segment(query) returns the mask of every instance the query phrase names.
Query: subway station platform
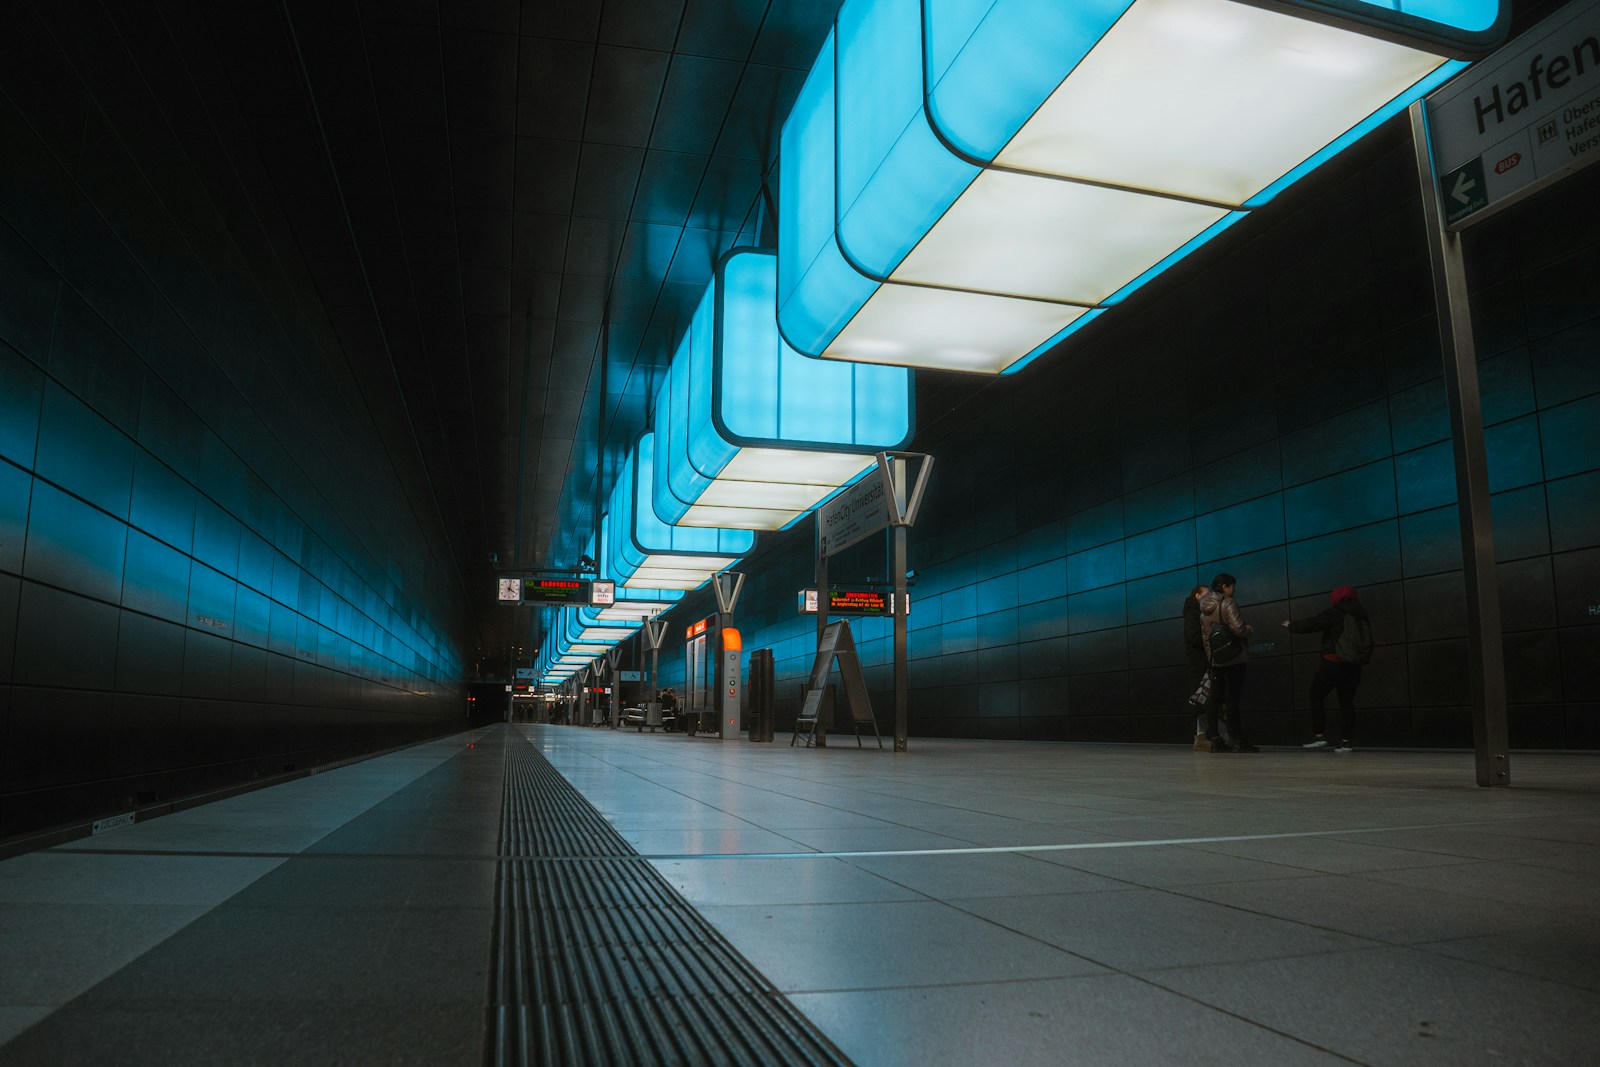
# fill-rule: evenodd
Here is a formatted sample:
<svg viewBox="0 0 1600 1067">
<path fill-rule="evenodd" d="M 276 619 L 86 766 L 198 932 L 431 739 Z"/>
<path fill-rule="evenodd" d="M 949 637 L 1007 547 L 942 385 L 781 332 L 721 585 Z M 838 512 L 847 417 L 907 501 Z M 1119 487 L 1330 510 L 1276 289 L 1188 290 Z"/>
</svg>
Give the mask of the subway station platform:
<svg viewBox="0 0 1600 1067">
<path fill-rule="evenodd" d="M 917 740 L 900 756 L 835 735 L 827 749 L 581 728 L 498 725 L 0 861 L 0 1064 L 718 1063 L 997 1064 L 1570 1064 L 1593 1061 L 1600 982 L 1600 756 L 1516 754 L 1513 789 L 1476 788 L 1470 753 L 1269 751 L 1211 756 L 1183 748 Z"/>
</svg>

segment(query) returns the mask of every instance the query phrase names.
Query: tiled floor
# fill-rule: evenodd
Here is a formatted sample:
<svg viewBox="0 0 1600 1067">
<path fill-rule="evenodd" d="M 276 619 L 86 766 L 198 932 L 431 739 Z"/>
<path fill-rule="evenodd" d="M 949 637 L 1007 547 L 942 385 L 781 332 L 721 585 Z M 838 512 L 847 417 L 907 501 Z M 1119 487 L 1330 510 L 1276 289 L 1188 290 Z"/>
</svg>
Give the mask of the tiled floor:
<svg viewBox="0 0 1600 1067">
<path fill-rule="evenodd" d="M 903 755 L 844 745 L 821 751 L 751 744 L 541 728 L 526 732 L 643 855 L 860 1065 L 989 1064 L 1569 1064 L 1593 1062 L 1600 999 L 1600 757 L 1517 755 L 1514 790 L 1478 789 L 1470 754 L 1276 751 L 1214 757 L 1181 749 L 915 740 Z"/>
<path fill-rule="evenodd" d="M 1514 756 L 1515 789 L 1477 789 L 1470 754 L 1287 752 L 1211 756 L 1180 749 L 917 740 L 905 755 L 844 745 L 823 750 L 586 728 L 516 727 L 437 743 L 0 863 L 0 1043 L 0 1063 L 170 1062 L 160 1036 L 178 1029 L 235 1034 L 198 1041 L 184 1062 L 482 1062 L 483 973 L 490 939 L 502 745 L 532 742 L 694 906 L 858 1064 L 1572 1064 L 1593 1062 L 1600 978 L 1600 755 Z"/>
</svg>

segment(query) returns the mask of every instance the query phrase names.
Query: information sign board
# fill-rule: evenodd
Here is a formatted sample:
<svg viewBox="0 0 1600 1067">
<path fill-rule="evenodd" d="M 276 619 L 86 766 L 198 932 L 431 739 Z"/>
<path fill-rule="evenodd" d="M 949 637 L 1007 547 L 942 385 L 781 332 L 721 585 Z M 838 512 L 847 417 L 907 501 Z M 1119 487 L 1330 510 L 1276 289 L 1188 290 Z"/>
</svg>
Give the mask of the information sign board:
<svg viewBox="0 0 1600 1067">
<path fill-rule="evenodd" d="M 1577 0 L 1428 96 L 1426 107 L 1430 142 L 1447 229 L 1463 229 L 1600 158 L 1600 0 Z"/>
<path fill-rule="evenodd" d="M 823 558 L 834 554 L 885 528 L 890 520 L 883 479 L 873 472 L 817 509 L 819 553 Z"/>
<path fill-rule="evenodd" d="M 862 587 L 837 587 L 829 589 L 827 599 L 827 615 L 832 616 L 850 616 L 887 617 L 893 615 L 893 593 L 887 590 Z M 817 589 L 809 588 L 801 591 L 799 597 L 799 614 L 817 614 L 819 598 Z"/>
<path fill-rule="evenodd" d="M 584 580 L 568 579 L 527 578 L 522 581 L 523 603 L 578 605 L 588 605 L 590 600 L 590 583 Z"/>
</svg>

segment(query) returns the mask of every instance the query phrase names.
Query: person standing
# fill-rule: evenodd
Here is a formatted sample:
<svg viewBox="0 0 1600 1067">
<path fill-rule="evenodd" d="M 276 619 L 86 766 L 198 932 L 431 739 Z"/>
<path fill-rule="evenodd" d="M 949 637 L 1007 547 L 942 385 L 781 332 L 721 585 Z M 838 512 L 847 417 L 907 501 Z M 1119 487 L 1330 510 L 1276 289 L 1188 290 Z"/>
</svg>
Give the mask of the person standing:
<svg viewBox="0 0 1600 1067">
<path fill-rule="evenodd" d="M 1202 618 L 1199 602 L 1203 595 L 1210 592 L 1210 588 L 1204 584 L 1196 586 L 1186 598 L 1183 606 L 1184 652 L 1190 676 L 1190 694 L 1196 691 L 1209 667 L 1201 624 Z M 1211 745 L 1206 732 L 1206 717 L 1204 711 L 1199 711 L 1195 718 L 1195 735 L 1193 747 L 1197 751 L 1211 751 Z"/>
<path fill-rule="evenodd" d="M 1207 707 L 1206 733 L 1213 752 L 1258 752 L 1259 748 L 1248 743 L 1241 722 L 1241 696 L 1246 677 L 1249 657 L 1248 637 L 1254 630 L 1243 618 L 1235 601 L 1236 579 L 1232 574 L 1222 573 L 1213 578 L 1210 591 L 1198 599 L 1207 658 L 1212 665 L 1213 677 L 1211 700 Z M 1219 719 L 1225 721 L 1229 740 L 1223 740 L 1218 728 Z"/>
<path fill-rule="evenodd" d="M 1343 585 L 1330 591 L 1330 608 L 1304 620 L 1283 620 L 1281 625 L 1292 632 L 1302 633 L 1321 632 L 1322 655 L 1310 685 L 1309 698 L 1312 712 L 1314 739 L 1302 746 L 1309 749 L 1332 747 L 1336 753 L 1351 753 L 1355 713 L 1354 697 L 1361 680 L 1361 668 L 1370 658 L 1373 645 L 1370 634 L 1370 619 L 1353 586 Z M 1330 722 L 1325 703 L 1330 692 L 1337 692 L 1339 710 Z"/>
</svg>

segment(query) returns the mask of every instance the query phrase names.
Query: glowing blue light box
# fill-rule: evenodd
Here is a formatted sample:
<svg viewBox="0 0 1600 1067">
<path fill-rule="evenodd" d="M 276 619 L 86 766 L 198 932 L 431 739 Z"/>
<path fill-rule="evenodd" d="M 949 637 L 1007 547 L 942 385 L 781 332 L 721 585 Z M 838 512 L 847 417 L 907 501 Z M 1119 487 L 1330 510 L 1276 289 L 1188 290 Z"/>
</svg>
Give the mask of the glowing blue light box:
<svg viewBox="0 0 1600 1067">
<path fill-rule="evenodd" d="M 797 352 L 780 336 L 776 320 L 777 263 L 773 253 L 738 248 L 721 259 L 655 400 L 653 425 L 656 434 L 653 499 L 657 516 L 671 525 L 761 530 L 783 528 L 873 465 L 875 452 L 902 448 L 912 433 L 912 376 L 905 368 L 818 362 Z"/>
<path fill-rule="evenodd" d="M 718 572 L 729 567 L 753 547 L 755 536 L 750 530 L 677 526 L 666 523 L 657 515 L 652 500 L 656 459 L 656 433 L 643 434 L 622 468 L 612 495 L 607 527 L 608 560 L 623 588 L 696 590 Z"/>
<path fill-rule="evenodd" d="M 1505 36 L 1507 14 L 1498 0 L 1423 0 L 1248 3 L 1223 0 L 847 0 L 783 130 L 781 150 L 779 322 L 788 341 L 821 358 L 996 373 L 1018 369 L 1459 70 L 1460 56 L 1487 53 Z"/>
</svg>

